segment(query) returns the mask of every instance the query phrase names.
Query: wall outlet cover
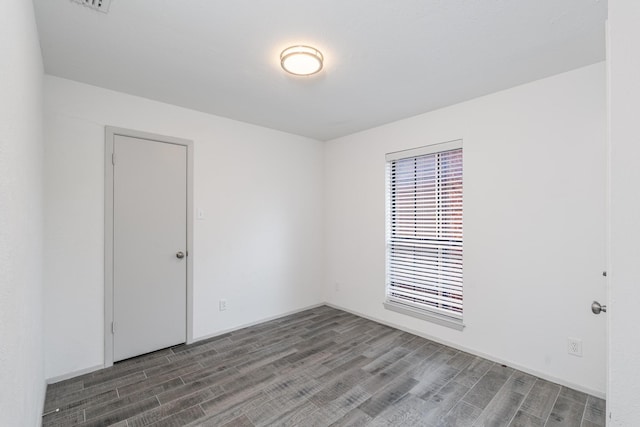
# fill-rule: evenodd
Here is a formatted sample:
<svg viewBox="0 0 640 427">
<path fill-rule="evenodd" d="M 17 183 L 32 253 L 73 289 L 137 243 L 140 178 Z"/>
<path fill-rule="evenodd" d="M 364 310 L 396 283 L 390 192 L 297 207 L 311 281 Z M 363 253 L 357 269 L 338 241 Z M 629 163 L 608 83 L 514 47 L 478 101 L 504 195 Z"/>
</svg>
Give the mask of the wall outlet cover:
<svg viewBox="0 0 640 427">
<path fill-rule="evenodd" d="M 573 338 L 569 337 L 567 340 L 567 350 L 570 355 L 573 355 L 578 357 L 582 357 L 583 353 L 582 348 L 582 341 L 581 339 Z"/>
</svg>

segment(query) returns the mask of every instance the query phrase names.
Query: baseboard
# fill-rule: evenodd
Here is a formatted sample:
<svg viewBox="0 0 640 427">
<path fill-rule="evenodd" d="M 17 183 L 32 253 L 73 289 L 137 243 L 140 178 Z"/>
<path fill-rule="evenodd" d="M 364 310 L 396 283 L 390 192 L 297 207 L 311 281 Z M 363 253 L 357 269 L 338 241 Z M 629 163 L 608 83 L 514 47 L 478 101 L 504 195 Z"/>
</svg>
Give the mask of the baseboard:
<svg viewBox="0 0 640 427">
<path fill-rule="evenodd" d="M 104 368 L 104 365 L 97 365 L 92 367 L 86 368 L 68 373 L 61 375 L 49 378 L 46 381 L 47 384 L 53 384 L 59 382 L 76 377 L 82 375 L 96 371 Z"/>
<path fill-rule="evenodd" d="M 371 316 L 328 302 L 324 305 L 340 310 L 404 331 L 430 340 L 452 348 L 472 354 L 500 364 L 503 364 L 521 371 L 560 385 L 592 395 L 599 398 L 606 399 L 606 394 L 602 392 L 578 385 L 539 371 L 505 360 L 496 357 L 467 347 L 431 336 L 422 332 Z"/>
<path fill-rule="evenodd" d="M 329 304 L 323 302 L 298 309 L 290 311 L 251 322 L 227 329 L 215 332 L 215 333 L 199 337 L 193 339 L 192 343 L 201 341 L 216 337 L 221 335 L 239 330 L 244 328 L 253 326 L 283 317 L 289 316 L 295 314 L 308 310 L 320 307 L 326 305 L 328 306 Z"/>
<path fill-rule="evenodd" d="M 46 379 L 43 381 L 44 385 L 41 398 L 41 408 L 39 420 L 38 425 L 38 427 L 42 427 L 42 417 L 44 413 L 44 411 L 46 400 L 46 394 L 48 383 Z"/>
</svg>

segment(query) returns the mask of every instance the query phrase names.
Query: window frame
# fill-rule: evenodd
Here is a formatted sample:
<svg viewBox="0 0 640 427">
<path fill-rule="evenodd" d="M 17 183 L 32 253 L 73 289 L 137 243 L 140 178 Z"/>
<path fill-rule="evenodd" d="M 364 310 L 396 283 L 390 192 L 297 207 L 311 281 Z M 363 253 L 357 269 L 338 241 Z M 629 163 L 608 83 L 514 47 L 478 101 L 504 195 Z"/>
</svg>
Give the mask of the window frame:
<svg viewBox="0 0 640 427">
<path fill-rule="evenodd" d="M 456 140 L 448 142 L 424 146 L 417 148 L 389 153 L 385 157 L 385 230 L 385 299 L 383 304 L 386 309 L 424 320 L 461 331 L 464 329 L 463 316 L 463 311 L 459 314 L 438 312 L 425 308 L 414 306 L 409 303 L 404 303 L 390 297 L 391 285 L 390 281 L 391 239 L 391 207 L 392 203 L 391 186 L 391 174 L 392 164 L 396 161 L 421 157 L 459 149 L 463 156 L 463 140 Z M 463 234 L 460 242 L 464 253 Z M 462 166 L 462 182 L 464 182 L 464 166 Z M 464 200 L 464 185 L 461 192 Z M 462 275 L 463 263 L 459 270 Z M 461 213 L 464 217 L 464 207 Z"/>
</svg>

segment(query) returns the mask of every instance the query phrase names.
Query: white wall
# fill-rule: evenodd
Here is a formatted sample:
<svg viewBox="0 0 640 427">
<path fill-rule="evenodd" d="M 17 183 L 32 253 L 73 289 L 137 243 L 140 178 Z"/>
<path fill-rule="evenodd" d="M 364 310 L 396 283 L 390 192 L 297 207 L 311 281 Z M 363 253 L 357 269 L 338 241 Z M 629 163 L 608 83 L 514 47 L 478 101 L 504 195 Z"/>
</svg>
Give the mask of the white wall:
<svg viewBox="0 0 640 427">
<path fill-rule="evenodd" d="M 194 207 L 204 209 L 207 219 L 194 222 L 194 338 L 202 337 L 323 302 L 322 200 L 323 146 L 320 142 L 50 76 L 45 76 L 45 287 L 46 377 L 53 378 L 93 368 L 103 363 L 104 125 L 110 125 L 194 140 Z M 219 298 L 228 299 L 228 311 L 218 312 Z"/>
<path fill-rule="evenodd" d="M 605 298 L 605 238 L 606 116 L 605 65 L 600 63 L 467 102 L 328 142 L 325 153 L 326 298 L 331 304 L 395 325 L 569 385 L 601 396 L 605 390 L 605 318 L 589 313 L 592 300 Z M 464 144 L 464 331 L 460 332 L 383 309 L 385 278 L 385 153 L 463 138 Z M 584 355 L 581 359 L 567 354 L 567 337 L 582 338 Z"/>
<path fill-rule="evenodd" d="M 43 70 L 32 2 L 21 0 L 5 0 L 0 3 L 0 426 L 36 426 L 41 420 L 45 386 L 43 367 L 42 321 L 42 90 Z"/>
<path fill-rule="evenodd" d="M 640 2 L 611 0 L 609 4 L 608 76 L 609 82 L 610 152 L 610 200 L 611 204 L 610 231 L 610 255 L 611 267 L 609 305 L 609 381 L 607 409 L 611 416 L 609 426 L 636 426 L 640 417 L 640 342 L 638 338 L 640 287 L 640 249 L 638 245 L 640 238 L 640 194 L 638 190 L 640 181 L 640 132 L 639 128 L 640 96 L 640 58 L 638 54 L 640 47 Z"/>
</svg>

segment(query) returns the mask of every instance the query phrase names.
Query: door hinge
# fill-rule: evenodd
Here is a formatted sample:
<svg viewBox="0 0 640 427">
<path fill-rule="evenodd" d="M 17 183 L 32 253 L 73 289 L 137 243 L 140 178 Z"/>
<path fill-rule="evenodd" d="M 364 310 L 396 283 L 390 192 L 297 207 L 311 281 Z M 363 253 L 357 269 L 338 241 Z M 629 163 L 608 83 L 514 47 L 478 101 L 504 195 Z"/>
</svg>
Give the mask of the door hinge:
<svg viewBox="0 0 640 427">
<path fill-rule="evenodd" d="M 115 334 L 116 330 L 116 326 L 115 322 L 112 322 L 111 325 L 112 334 Z"/>
<path fill-rule="evenodd" d="M 112 153 L 112 165 L 115 165 L 115 153 Z"/>
</svg>

